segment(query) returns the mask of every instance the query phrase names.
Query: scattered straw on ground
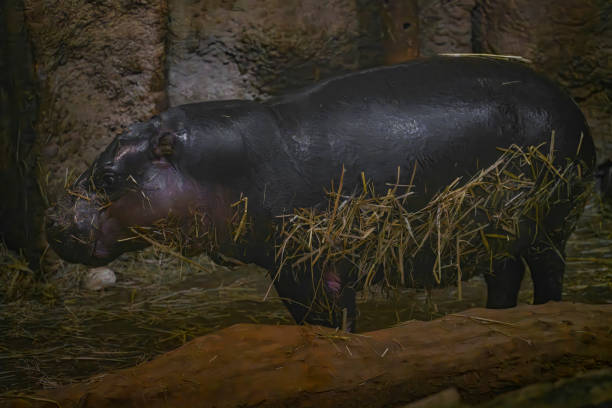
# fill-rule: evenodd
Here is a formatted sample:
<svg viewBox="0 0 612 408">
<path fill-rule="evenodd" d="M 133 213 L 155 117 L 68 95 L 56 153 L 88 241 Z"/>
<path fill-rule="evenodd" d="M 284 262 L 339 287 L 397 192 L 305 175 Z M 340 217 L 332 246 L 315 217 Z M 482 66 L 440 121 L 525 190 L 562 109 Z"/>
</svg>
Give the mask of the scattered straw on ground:
<svg viewBox="0 0 612 408">
<path fill-rule="evenodd" d="M 59 263 L 55 274 L 44 281 L 16 284 L 14 289 L 2 292 L 0 311 L 0 391 L 15 389 L 23 390 L 50 387 L 112 369 L 134 365 L 177 347 L 194 338 L 238 322 L 291 323 L 288 313 L 277 298 L 265 303 L 261 299 L 268 280 L 264 270 L 253 267 L 246 267 L 236 270 L 213 264 L 204 256 L 191 259 L 198 267 L 161 252 L 156 253 L 153 248 L 142 252 L 124 256 L 110 265 L 117 275 L 118 283 L 109 289 L 93 292 L 82 288 L 89 269 L 82 266 Z M 16 265 L 12 258 L 18 259 L 19 268 L 24 269 L 27 265 L 22 258 L 2 248 L 3 262 L 0 267 L 3 282 L 10 281 Z M 22 288 L 19 298 L 15 291 L 18 286 Z M 27 278 L 31 273 L 20 271 Z"/>
</svg>

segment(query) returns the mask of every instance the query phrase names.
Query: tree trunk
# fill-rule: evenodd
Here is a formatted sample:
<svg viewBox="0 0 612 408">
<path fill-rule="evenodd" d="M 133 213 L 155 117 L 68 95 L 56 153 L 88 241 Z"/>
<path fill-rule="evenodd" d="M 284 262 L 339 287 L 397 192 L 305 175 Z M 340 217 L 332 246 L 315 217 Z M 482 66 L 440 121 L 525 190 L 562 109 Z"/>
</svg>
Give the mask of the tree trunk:
<svg viewBox="0 0 612 408">
<path fill-rule="evenodd" d="M 63 407 L 131 407 L 200 406 L 223 407 L 316 406 L 320 407 L 399 406 L 450 387 L 456 387 L 465 401 L 472 403 L 486 400 L 500 393 L 534 383 L 566 377 L 586 369 L 612 366 L 611 306 L 561 303 L 533 306 L 524 305 L 506 310 L 474 309 L 429 322 L 411 321 L 388 329 L 360 334 L 348 334 L 319 327 L 292 326 L 236 325 L 194 340 L 149 362 L 86 382 L 40 393 L 35 397 L 56 401 Z M 13 406 L 53 406 L 32 397 L 20 401 L 12 400 Z"/>
</svg>

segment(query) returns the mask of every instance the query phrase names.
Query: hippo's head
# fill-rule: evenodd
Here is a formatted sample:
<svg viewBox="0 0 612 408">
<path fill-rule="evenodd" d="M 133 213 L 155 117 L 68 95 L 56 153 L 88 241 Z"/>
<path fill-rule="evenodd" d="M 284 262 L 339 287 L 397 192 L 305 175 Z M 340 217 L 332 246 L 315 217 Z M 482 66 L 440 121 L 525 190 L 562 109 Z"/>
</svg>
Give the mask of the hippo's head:
<svg viewBox="0 0 612 408">
<path fill-rule="evenodd" d="M 212 241 L 205 238 L 213 234 L 211 219 L 224 216 L 222 212 L 229 208 L 227 194 L 216 184 L 207 182 L 206 178 L 195 179 L 190 168 L 206 161 L 206 155 L 197 155 L 197 159 L 180 157 L 200 148 L 193 140 L 193 136 L 179 123 L 168 123 L 162 116 L 131 127 L 130 131 L 117 137 L 95 161 L 92 166 L 81 175 L 54 207 L 47 211 L 46 231 L 48 240 L 53 249 L 63 258 L 69 261 L 93 266 L 106 264 L 124 252 L 140 249 L 151 243 L 150 237 L 163 242 L 167 233 L 174 234 L 178 230 L 185 232 L 190 231 L 184 235 L 206 245 Z M 176 229 L 172 231 L 166 229 L 170 223 Z"/>
</svg>

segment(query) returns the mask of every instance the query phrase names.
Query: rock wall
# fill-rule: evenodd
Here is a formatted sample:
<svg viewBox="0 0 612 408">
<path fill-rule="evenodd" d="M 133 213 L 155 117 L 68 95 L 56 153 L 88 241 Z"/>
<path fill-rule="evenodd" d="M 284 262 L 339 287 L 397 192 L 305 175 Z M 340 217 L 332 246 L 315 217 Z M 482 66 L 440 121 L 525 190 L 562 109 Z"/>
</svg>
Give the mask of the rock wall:
<svg viewBox="0 0 612 408">
<path fill-rule="evenodd" d="M 429 56 L 441 53 L 472 53 L 472 28 L 471 13 L 476 6 L 477 0 L 419 0 L 419 47 L 420 55 Z"/>
<path fill-rule="evenodd" d="M 44 244 L 39 239 L 39 227 L 42 217 L 42 210 L 44 206 L 37 181 L 37 155 L 33 149 L 36 139 L 34 128 L 38 105 L 37 87 L 34 75 L 34 63 L 28 33 L 25 27 L 24 0 L 6 0 L 0 4 L 0 196 L 0 242 L 5 242 L 15 248 L 23 248 L 31 261 L 32 267 L 36 268 L 39 252 Z"/>
<path fill-rule="evenodd" d="M 264 98 L 290 88 L 296 88 L 334 74 L 350 71 L 382 62 L 382 52 L 371 54 L 360 52 L 362 48 L 379 43 L 378 33 L 367 25 L 363 27 L 359 22 L 380 20 L 380 7 L 361 6 L 354 0 L 332 0 L 324 2 L 317 0 L 270 0 L 266 1 L 250 0 L 169 0 L 168 75 L 168 93 L 170 105 L 206 100 L 239 98 L 252 99 Z"/>
<path fill-rule="evenodd" d="M 400 63 L 419 56 L 419 49 L 418 38 L 420 25 L 419 22 L 419 14 L 418 1 L 414 0 L 408 0 L 406 1 L 383 1 L 382 9 L 383 35 L 383 44 L 385 57 L 384 64 L 391 64 Z"/>
<path fill-rule="evenodd" d="M 66 179 L 83 170 L 116 134 L 120 133 L 129 123 L 146 119 L 166 105 L 164 60 L 166 31 L 166 4 L 161 0 L 101 0 L 93 2 L 84 0 L 25 0 L 27 22 L 33 47 L 39 84 L 40 110 L 37 125 L 37 143 L 44 165 L 42 179 L 47 180 L 51 201 L 56 192 L 63 187 Z"/>
</svg>

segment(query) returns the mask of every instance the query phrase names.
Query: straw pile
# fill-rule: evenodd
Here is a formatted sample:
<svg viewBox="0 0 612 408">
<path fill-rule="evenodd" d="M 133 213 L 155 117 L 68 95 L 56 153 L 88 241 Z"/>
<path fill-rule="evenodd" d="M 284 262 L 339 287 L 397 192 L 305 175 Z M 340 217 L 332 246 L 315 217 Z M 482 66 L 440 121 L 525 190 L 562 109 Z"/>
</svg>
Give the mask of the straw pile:
<svg viewBox="0 0 612 408">
<path fill-rule="evenodd" d="M 565 222 L 564 230 L 572 228 L 589 193 L 589 187 L 582 183 L 582 164 L 567 160 L 560 165 L 554 159 L 554 133 L 547 153 L 542 152 L 544 145 L 525 147 L 514 145 L 501 150 L 499 159 L 468 180 L 456 179 L 431 199 L 424 207 L 416 209 L 411 205 L 414 192 L 414 171 L 409 185 L 392 184 L 384 194 L 377 193 L 363 172 L 361 191 L 343 192 L 344 169 L 341 175 L 338 187 L 327 192 L 329 203 L 326 211 L 317 211 L 311 208 L 300 208 L 284 217 L 279 232 L 282 239 L 277 249 L 278 273 L 285 267 L 290 267 L 296 276 L 343 262 L 352 265 L 358 281 L 367 287 L 373 284 L 383 271 L 383 286 L 388 288 L 414 284 L 415 278 L 410 261 L 422 253 L 430 253 L 434 260 L 431 272 L 436 284 L 448 283 L 449 279 L 457 281 L 459 299 L 461 280 L 483 270 L 491 272 L 493 261 L 511 256 L 512 246 L 522 233 L 534 239 L 544 237 L 543 223 L 552 206 L 571 201 L 577 203 Z M 526 229 L 525 219 L 532 221 L 531 230 Z"/>
<path fill-rule="evenodd" d="M 18 255 L 8 250 L 4 244 L 0 242 L 0 304 L 4 301 L 14 300 L 29 294 L 33 290 L 35 282 L 35 273 L 30 268 L 26 259 L 22 254 Z"/>
<path fill-rule="evenodd" d="M 0 393 L 12 389 L 32 389 L 42 387 L 53 387 L 76 379 L 87 378 L 93 374 L 134 365 L 177 347 L 192 339 L 235 323 L 243 322 L 291 324 L 290 316 L 277 298 L 261 301 L 269 280 L 264 271 L 253 266 L 233 269 L 213 264 L 206 256 L 193 257 L 189 263 L 155 248 L 124 255 L 110 265 L 119 278 L 116 285 L 101 291 L 90 291 L 83 288 L 90 269 L 79 265 L 57 262 L 56 271 L 43 282 L 34 280 L 26 286 L 23 280 L 32 274 L 21 270 L 27 265 L 22 257 L 13 254 L 0 244 L 0 281 L 4 284 L 16 279 L 15 284 L 0 289 Z"/>
</svg>

